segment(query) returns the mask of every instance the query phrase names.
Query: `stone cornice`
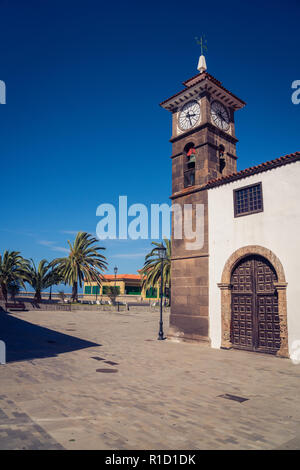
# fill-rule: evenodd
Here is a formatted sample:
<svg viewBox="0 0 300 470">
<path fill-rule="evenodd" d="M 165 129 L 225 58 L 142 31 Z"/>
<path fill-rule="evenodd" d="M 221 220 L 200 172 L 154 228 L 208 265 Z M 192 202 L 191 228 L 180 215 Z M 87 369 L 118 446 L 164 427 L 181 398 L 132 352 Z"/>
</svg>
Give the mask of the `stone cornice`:
<svg viewBox="0 0 300 470">
<path fill-rule="evenodd" d="M 218 128 L 211 123 L 209 122 L 205 122 L 193 128 L 188 131 L 173 137 L 173 135 L 169 141 L 173 143 L 184 138 L 202 130 L 202 129 L 207 128 L 212 132 L 235 144 L 239 141 L 238 140 L 237 138 L 229 134 Z"/>
</svg>

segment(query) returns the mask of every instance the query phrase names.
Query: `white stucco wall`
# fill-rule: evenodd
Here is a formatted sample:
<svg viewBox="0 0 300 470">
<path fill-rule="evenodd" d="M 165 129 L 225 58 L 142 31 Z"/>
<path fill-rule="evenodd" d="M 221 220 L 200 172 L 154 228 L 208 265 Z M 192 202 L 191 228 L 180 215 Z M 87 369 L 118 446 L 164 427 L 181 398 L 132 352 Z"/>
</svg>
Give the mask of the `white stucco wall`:
<svg viewBox="0 0 300 470">
<path fill-rule="evenodd" d="M 210 335 L 212 347 L 219 348 L 221 344 L 221 293 L 217 285 L 221 280 L 224 265 L 233 252 L 242 247 L 249 245 L 260 245 L 273 251 L 282 263 L 287 283 L 287 303 L 289 351 L 294 340 L 300 340 L 300 160 L 290 164 L 208 190 L 209 224 L 209 295 Z M 256 214 L 234 218 L 233 195 L 233 190 L 262 181 L 264 211 Z"/>
</svg>

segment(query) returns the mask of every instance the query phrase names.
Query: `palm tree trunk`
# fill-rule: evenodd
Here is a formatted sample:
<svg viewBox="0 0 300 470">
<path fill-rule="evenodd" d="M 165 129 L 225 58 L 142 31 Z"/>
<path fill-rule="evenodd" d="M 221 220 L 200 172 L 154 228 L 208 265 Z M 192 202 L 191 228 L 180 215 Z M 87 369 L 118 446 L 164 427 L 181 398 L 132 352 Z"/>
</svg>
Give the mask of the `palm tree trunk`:
<svg viewBox="0 0 300 470">
<path fill-rule="evenodd" d="M 78 300 L 78 285 L 76 280 L 73 284 L 72 291 L 72 301 L 74 301 L 74 302 Z"/>
<path fill-rule="evenodd" d="M 3 290 L 2 284 L 0 284 L 0 300 L 5 300 Z"/>
<path fill-rule="evenodd" d="M 4 296 L 2 284 L 0 284 L 0 311 L 5 310 L 5 298 Z"/>
<path fill-rule="evenodd" d="M 7 301 L 7 290 L 6 285 L 2 283 L 0 288 L 2 292 L 3 296 L 5 300 L 6 303 Z"/>
<path fill-rule="evenodd" d="M 37 303 L 41 303 L 42 302 L 41 293 L 41 292 L 37 290 L 35 293 L 34 299 L 35 299 Z"/>
</svg>

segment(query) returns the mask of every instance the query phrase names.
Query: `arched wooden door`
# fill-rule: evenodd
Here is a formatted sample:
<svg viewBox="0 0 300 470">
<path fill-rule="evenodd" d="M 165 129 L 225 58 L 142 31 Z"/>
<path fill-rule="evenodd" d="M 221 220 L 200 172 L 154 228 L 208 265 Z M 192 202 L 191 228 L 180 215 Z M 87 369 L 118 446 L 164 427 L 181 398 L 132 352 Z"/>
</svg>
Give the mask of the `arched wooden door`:
<svg viewBox="0 0 300 470">
<path fill-rule="evenodd" d="M 273 284 L 277 279 L 276 273 L 272 265 L 264 258 L 260 256 L 253 255 L 242 259 L 234 269 L 231 276 L 232 292 L 231 335 L 231 341 L 234 348 L 243 349 L 274 354 L 280 349 L 280 324 L 278 312 L 278 299 L 276 291 Z"/>
</svg>

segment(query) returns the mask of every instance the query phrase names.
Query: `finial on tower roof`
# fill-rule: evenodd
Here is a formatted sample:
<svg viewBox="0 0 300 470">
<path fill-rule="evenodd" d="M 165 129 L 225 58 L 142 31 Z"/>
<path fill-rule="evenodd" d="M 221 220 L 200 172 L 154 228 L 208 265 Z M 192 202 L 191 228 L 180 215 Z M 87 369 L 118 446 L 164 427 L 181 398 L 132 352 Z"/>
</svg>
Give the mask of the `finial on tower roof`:
<svg viewBox="0 0 300 470">
<path fill-rule="evenodd" d="M 205 57 L 203 53 L 203 51 L 207 51 L 207 40 L 206 40 L 204 35 L 203 34 L 200 38 L 196 37 L 195 38 L 197 44 L 200 45 L 201 49 L 201 55 L 198 62 L 198 66 L 197 68 L 199 71 L 201 73 L 207 70 L 207 67 Z"/>
<path fill-rule="evenodd" d="M 201 55 L 198 62 L 198 66 L 197 68 L 199 71 L 201 73 L 207 70 L 206 61 L 204 55 Z"/>
</svg>

